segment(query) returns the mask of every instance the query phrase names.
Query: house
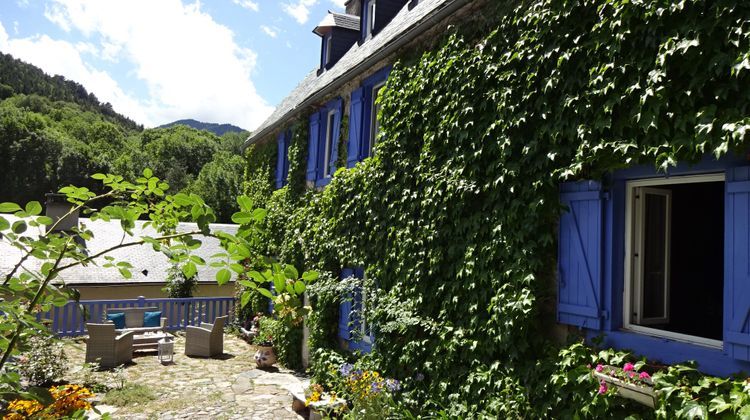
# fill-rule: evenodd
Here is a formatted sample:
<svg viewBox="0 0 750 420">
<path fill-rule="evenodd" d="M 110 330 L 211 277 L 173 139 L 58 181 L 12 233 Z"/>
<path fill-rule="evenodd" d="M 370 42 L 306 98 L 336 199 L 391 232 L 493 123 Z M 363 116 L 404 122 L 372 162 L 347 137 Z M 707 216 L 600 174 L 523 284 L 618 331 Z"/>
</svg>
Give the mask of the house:
<svg viewBox="0 0 750 420">
<path fill-rule="evenodd" d="M 167 256 L 152 249 L 151 245 L 144 244 L 116 250 L 108 254 L 118 262 L 125 261 L 132 265 L 132 278 L 124 278 L 117 269 L 104 267 L 105 261 L 102 257 L 95 260 L 96 265 L 77 266 L 61 271 L 55 282 L 66 285 L 79 291 L 81 300 L 102 300 L 146 298 L 163 298 L 168 296 L 163 290 L 171 264 Z M 59 226 L 65 229 L 81 223 L 93 233 L 93 238 L 85 243 L 86 249 L 92 254 L 132 241 L 146 235 L 156 236 L 156 232 L 151 227 L 144 227 L 145 221 L 137 220 L 133 232 L 134 236 L 127 236 L 117 221 L 107 222 L 100 220 L 93 221 L 87 218 L 73 219 L 67 216 Z M 219 286 L 216 281 L 216 273 L 218 269 L 208 265 L 198 266 L 198 286 L 194 295 L 204 297 L 234 296 L 234 281 Z M 0 242 L 0 276 L 10 272 L 23 255 L 20 250 L 4 242 Z M 209 262 L 211 256 L 223 252 L 217 239 L 209 237 L 201 238 L 202 246 L 193 253 Z M 211 230 L 236 234 L 238 225 L 212 224 Z M 177 232 L 197 231 L 196 223 L 180 223 Z M 48 201 L 47 214 L 54 218 L 62 214 Z M 32 269 L 38 268 L 40 260 L 29 259 L 23 266 Z"/>
<path fill-rule="evenodd" d="M 379 131 L 377 94 L 384 87 L 393 64 L 403 51 L 422 49 L 434 39 L 434 32 L 443 32 L 449 24 L 459 22 L 483 5 L 484 1 L 450 0 L 348 0 L 345 13 L 329 12 L 312 32 L 321 38 L 321 57 L 319 65 L 283 100 L 268 119 L 249 136 L 246 145 L 276 142 L 278 147 L 275 177 L 275 184 L 278 189 L 285 185 L 289 169 L 289 147 L 292 135 L 290 128 L 303 118 L 309 125 L 306 177 L 308 188 L 324 188 L 331 180 L 336 170 L 343 166 L 350 168 L 372 155 Z M 353 350 L 370 351 L 373 340 L 366 323 L 357 319 L 362 304 L 359 293 L 353 290 L 353 300 L 342 302 L 340 310 L 339 337 L 344 347 Z M 342 278 L 354 277 L 361 279 L 365 275 L 362 267 L 351 267 L 342 269 Z M 346 144 L 346 156 L 340 156 L 339 144 Z"/>
<path fill-rule="evenodd" d="M 565 331 L 580 331 L 591 337 L 603 336 L 604 344 L 666 363 L 696 360 L 703 372 L 725 376 L 738 371 L 750 371 L 750 164 L 747 156 L 729 153 L 718 159 L 708 155 L 698 164 L 679 163 L 663 172 L 650 165 L 634 165 L 607 173 L 603 179 L 574 181 L 560 185 L 559 200 L 566 208 L 559 221 L 558 234 L 556 318 Z M 405 1 L 389 0 L 349 0 L 345 15 L 330 13 L 313 32 L 321 38 L 321 61 L 248 140 L 248 144 L 274 142 L 278 145 L 276 186 L 283 187 L 288 171 L 289 128 L 302 120 L 309 128 L 306 180 L 309 188 L 324 188 L 341 166 L 350 168 L 370 156 L 378 139 L 378 92 L 386 83 L 392 64 L 404 49 L 421 49 L 431 35 L 482 6 L 482 2 L 439 0 Z M 352 302 L 341 302 L 338 334 L 346 348 L 368 351 L 375 341 L 364 320 L 355 319 L 359 308 L 365 304 L 354 289 Z M 361 266 L 342 269 L 342 278 L 362 278 L 365 274 Z M 346 156 L 340 156 L 339 145 L 346 144 Z"/>
</svg>

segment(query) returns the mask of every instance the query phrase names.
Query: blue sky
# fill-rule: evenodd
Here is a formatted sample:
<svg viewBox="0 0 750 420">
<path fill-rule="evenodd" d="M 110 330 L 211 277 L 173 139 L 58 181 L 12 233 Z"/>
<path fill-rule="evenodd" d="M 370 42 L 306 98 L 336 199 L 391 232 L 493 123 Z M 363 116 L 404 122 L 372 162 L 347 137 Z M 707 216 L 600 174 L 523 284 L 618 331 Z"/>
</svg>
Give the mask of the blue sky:
<svg viewBox="0 0 750 420">
<path fill-rule="evenodd" d="M 343 11 L 344 0 L 2 0 L 0 7 L 0 50 L 37 66 L 51 74 L 59 74 L 80 83 L 104 102 L 111 102 L 117 111 L 149 127 L 184 118 L 192 118 L 208 122 L 231 123 L 250 130 L 258 126 L 307 73 L 317 66 L 320 55 L 320 39 L 311 32 L 328 10 Z"/>
</svg>

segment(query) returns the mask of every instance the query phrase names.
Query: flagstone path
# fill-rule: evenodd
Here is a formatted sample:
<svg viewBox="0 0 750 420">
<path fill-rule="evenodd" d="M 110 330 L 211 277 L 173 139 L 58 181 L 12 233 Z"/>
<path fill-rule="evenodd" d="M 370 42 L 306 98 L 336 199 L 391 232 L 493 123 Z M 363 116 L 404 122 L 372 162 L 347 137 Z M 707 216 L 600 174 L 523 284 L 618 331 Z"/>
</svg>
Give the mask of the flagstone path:
<svg viewBox="0 0 750 420">
<path fill-rule="evenodd" d="M 165 364 L 158 363 L 156 351 L 135 356 L 132 363 L 123 370 L 128 382 L 146 385 L 157 395 L 155 400 L 135 406 L 119 407 L 96 405 L 101 411 L 110 413 L 113 419 L 276 419 L 297 419 L 302 418 L 292 411 L 292 392 L 300 394 L 307 381 L 284 369 L 263 370 L 255 368 L 253 357 L 255 351 L 254 347 L 231 335 L 225 333 L 224 353 L 221 357 L 213 359 L 186 357 L 184 353 L 184 337 L 178 336 L 175 341 L 174 362 Z M 74 379 L 80 370 L 85 358 L 85 343 L 81 340 L 69 340 L 65 347 L 71 366 L 68 376 Z"/>
</svg>

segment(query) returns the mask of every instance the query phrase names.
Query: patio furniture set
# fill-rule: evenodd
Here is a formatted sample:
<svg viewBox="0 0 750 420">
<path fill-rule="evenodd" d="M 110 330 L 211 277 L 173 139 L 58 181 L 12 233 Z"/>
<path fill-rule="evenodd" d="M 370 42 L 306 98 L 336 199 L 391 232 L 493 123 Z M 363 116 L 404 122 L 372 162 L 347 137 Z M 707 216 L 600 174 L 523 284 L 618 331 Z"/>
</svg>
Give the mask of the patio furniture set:
<svg viewBox="0 0 750 420">
<path fill-rule="evenodd" d="M 86 348 L 86 363 L 98 362 L 101 367 L 108 368 L 131 362 L 134 351 L 145 350 L 157 350 L 160 363 L 172 361 L 174 349 L 173 336 L 165 332 L 166 319 L 156 307 L 141 307 L 137 308 L 112 308 L 106 310 L 107 323 L 86 323 L 89 335 Z M 223 329 L 228 316 L 217 317 L 213 324 L 203 323 L 198 326 L 186 326 L 185 354 L 189 356 L 212 357 L 223 353 Z"/>
</svg>

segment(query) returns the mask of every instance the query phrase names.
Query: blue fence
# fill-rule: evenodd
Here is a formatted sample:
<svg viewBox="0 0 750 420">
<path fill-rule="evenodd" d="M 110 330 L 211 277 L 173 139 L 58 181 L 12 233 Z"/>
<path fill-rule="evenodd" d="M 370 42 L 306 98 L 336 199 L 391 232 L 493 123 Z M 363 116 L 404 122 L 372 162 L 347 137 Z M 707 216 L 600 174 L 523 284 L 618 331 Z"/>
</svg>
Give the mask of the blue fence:
<svg viewBox="0 0 750 420">
<path fill-rule="evenodd" d="M 105 309 L 140 307 L 157 307 L 162 313 L 162 317 L 167 317 L 167 330 L 180 330 L 189 325 L 198 325 L 202 322 L 212 323 L 216 317 L 229 315 L 229 322 L 233 322 L 234 314 L 234 298 L 230 297 L 163 298 L 155 299 L 147 299 L 143 297 L 135 299 L 113 300 L 83 300 L 79 302 L 71 301 L 61 307 L 55 307 L 50 311 L 39 314 L 37 318 L 49 326 L 52 331 L 60 336 L 75 336 L 88 334 L 85 327 L 86 322 L 98 323 L 106 320 Z"/>
</svg>

